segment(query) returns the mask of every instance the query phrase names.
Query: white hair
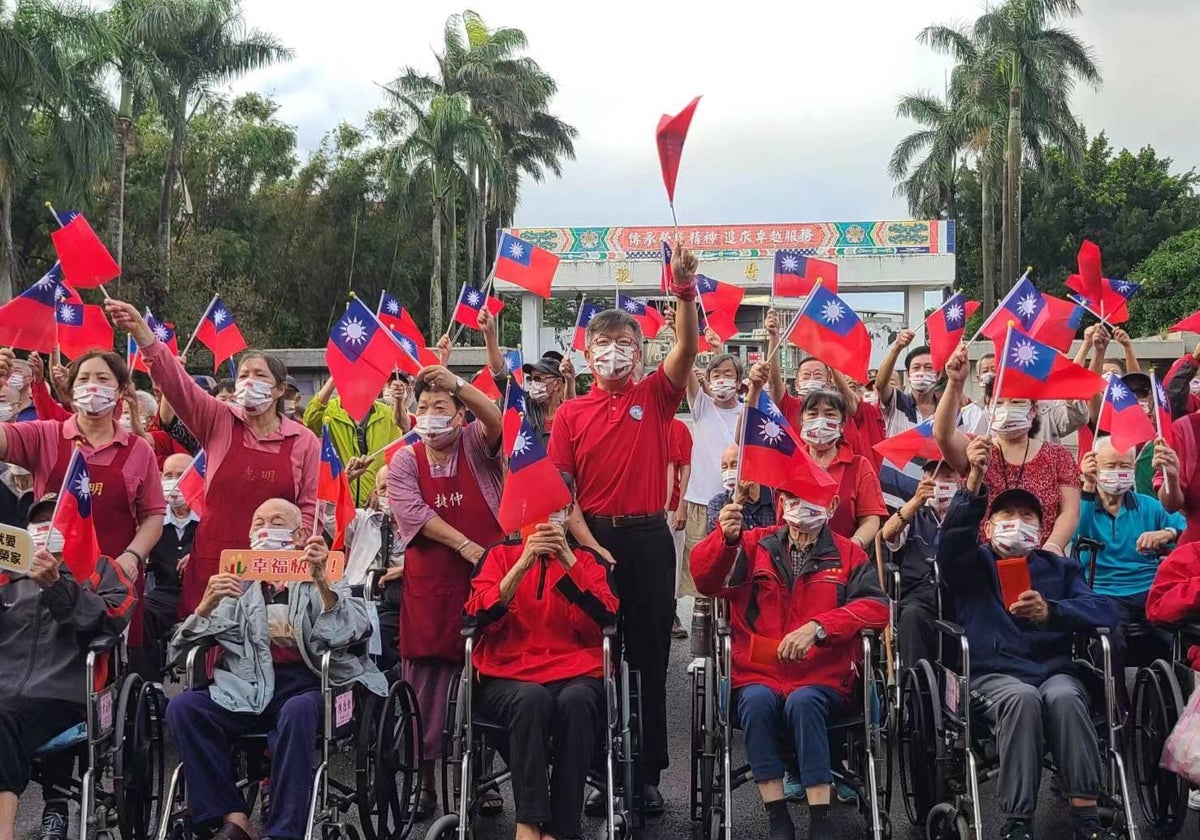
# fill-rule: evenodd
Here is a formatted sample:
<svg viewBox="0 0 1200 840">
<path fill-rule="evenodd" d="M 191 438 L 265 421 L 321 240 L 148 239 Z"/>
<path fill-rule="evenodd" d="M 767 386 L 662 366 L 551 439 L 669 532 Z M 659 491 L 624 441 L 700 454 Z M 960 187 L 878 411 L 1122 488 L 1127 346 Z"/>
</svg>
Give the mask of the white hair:
<svg viewBox="0 0 1200 840">
<path fill-rule="evenodd" d="M 158 410 L 158 400 L 151 393 L 141 390 L 136 390 L 136 397 L 143 415 L 148 419 L 154 417 Z"/>
<path fill-rule="evenodd" d="M 1094 445 L 1094 450 L 1097 454 L 1103 449 L 1112 449 L 1120 458 L 1132 458 L 1136 457 L 1136 447 L 1132 447 L 1124 451 L 1118 450 L 1113 443 L 1110 435 L 1103 435 L 1096 438 Z"/>
</svg>

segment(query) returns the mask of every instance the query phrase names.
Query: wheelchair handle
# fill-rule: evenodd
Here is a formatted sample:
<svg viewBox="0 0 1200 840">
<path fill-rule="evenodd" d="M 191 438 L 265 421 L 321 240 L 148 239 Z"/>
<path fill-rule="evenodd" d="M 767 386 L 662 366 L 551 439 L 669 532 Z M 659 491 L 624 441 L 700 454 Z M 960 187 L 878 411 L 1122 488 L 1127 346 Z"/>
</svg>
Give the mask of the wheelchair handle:
<svg viewBox="0 0 1200 840">
<path fill-rule="evenodd" d="M 964 628 L 957 624 L 944 620 L 939 619 L 935 622 L 934 626 L 940 633 L 957 638 L 963 638 L 966 634 Z"/>
<path fill-rule="evenodd" d="M 609 638 L 614 638 L 617 634 L 617 629 L 616 625 L 607 625 L 602 628 L 602 633 L 604 637 Z"/>
<path fill-rule="evenodd" d="M 103 634 L 93 638 L 89 643 L 88 647 L 88 651 L 98 653 L 108 652 L 114 650 L 120 642 L 122 638 L 118 635 L 108 634 Z"/>
</svg>

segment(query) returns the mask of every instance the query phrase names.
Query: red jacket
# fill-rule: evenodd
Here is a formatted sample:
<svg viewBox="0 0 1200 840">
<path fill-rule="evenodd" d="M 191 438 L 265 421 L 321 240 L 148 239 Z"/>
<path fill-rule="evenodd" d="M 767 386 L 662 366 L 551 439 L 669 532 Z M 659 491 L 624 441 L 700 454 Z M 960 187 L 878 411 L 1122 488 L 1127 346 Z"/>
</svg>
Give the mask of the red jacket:
<svg viewBox="0 0 1200 840">
<path fill-rule="evenodd" d="M 1172 624 L 1200 620 L 1200 542 L 1191 542 L 1178 547 L 1162 560 L 1147 598 L 1145 610 L 1147 619 L 1154 623 Z"/>
<path fill-rule="evenodd" d="M 584 676 L 603 676 L 602 629 L 614 623 L 618 602 L 609 585 L 607 565 L 588 549 L 574 549 L 575 563 L 568 572 L 558 560 L 541 558 L 526 572 L 507 606 L 500 602 L 500 584 L 522 555 L 523 543 L 511 541 L 491 547 L 477 568 L 464 610 L 483 632 L 475 642 L 473 664 L 482 675 L 531 682 L 544 683 Z"/>
<path fill-rule="evenodd" d="M 849 696 L 857 683 L 857 665 L 861 658 L 860 630 L 884 628 L 888 621 L 887 599 L 882 592 L 875 567 L 857 544 L 824 528 L 811 555 L 794 581 L 785 528 L 759 528 L 743 533 L 739 543 L 729 547 L 719 529 L 709 534 L 691 553 L 691 572 L 701 594 L 727 599 L 730 606 L 733 652 L 733 688 L 760 683 L 783 695 L 805 685 L 823 685 Z M 775 643 L 813 619 L 823 627 L 828 637 L 798 662 L 760 664 L 750 660 L 750 641 L 753 634 Z"/>
</svg>

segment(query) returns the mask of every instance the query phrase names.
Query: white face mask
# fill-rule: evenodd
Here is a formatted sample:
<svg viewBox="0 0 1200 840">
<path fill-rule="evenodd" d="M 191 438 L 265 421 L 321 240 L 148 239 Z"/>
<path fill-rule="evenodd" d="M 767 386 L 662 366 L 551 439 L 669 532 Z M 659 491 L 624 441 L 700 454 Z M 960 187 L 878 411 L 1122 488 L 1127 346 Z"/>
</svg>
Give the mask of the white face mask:
<svg viewBox="0 0 1200 840">
<path fill-rule="evenodd" d="M 933 494 L 928 503 L 936 509 L 940 511 L 945 511 L 959 488 L 957 482 L 950 482 L 934 481 Z"/>
<path fill-rule="evenodd" d="M 783 504 L 783 519 L 790 525 L 805 533 L 813 533 L 821 529 L 829 519 L 828 510 L 798 499 L 791 499 Z"/>
<path fill-rule="evenodd" d="M 818 448 L 825 448 L 837 441 L 841 434 L 841 422 L 832 418 L 822 417 L 804 419 L 802 424 L 801 437 L 804 441 Z"/>
<path fill-rule="evenodd" d="M 634 350 L 614 343 L 593 351 L 593 368 L 595 373 L 602 378 L 608 380 L 614 380 L 623 378 L 631 371 L 633 364 Z"/>
<path fill-rule="evenodd" d="M 242 379 L 237 382 L 234 394 L 234 401 L 241 405 L 248 414 L 256 415 L 265 412 L 274 402 L 271 392 L 273 387 L 268 383 L 260 380 L 250 379 Z"/>
<path fill-rule="evenodd" d="M 1190 394 L 1200 396 L 1200 377 L 1190 379 L 1189 388 Z"/>
<path fill-rule="evenodd" d="M 1001 437 L 1010 438 L 1018 437 L 1029 430 L 1032 425 L 1032 418 L 1029 405 L 1015 404 L 1005 404 L 997 407 L 991 422 L 991 430 Z"/>
<path fill-rule="evenodd" d="M 164 477 L 161 482 L 163 493 L 166 500 L 169 505 L 176 505 L 181 504 L 184 500 L 182 493 L 178 489 L 178 479 L 166 478 Z"/>
<path fill-rule="evenodd" d="M 85 384 L 75 386 L 72 393 L 72 400 L 75 407 L 90 415 L 98 416 L 111 412 L 116 404 L 116 397 L 117 391 L 115 387 L 98 384 Z"/>
<path fill-rule="evenodd" d="M 377 509 L 384 512 L 388 512 L 390 509 L 390 504 L 387 496 L 376 496 L 376 503 Z"/>
<path fill-rule="evenodd" d="M 869 404 L 877 404 L 879 399 L 878 394 L 875 390 L 864 392 L 862 399 L 865 402 Z"/>
<path fill-rule="evenodd" d="M 547 401 L 549 396 L 547 387 L 544 383 L 534 380 L 529 383 L 527 391 L 530 398 L 537 404 L 543 404 Z"/>
<path fill-rule="evenodd" d="M 262 528 L 252 534 L 250 540 L 250 549 L 261 551 L 272 551 L 291 550 L 295 547 L 294 532 L 286 528 Z"/>
<path fill-rule="evenodd" d="M 1111 495 L 1121 495 L 1134 486 L 1135 482 L 1135 471 L 1131 469 L 1102 469 L 1098 471 L 1097 484 L 1100 489 Z"/>
<path fill-rule="evenodd" d="M 62 532 L 52 528 L 51 521 L 29 524 L 27 530 L 31 537 L 35 551 L 46 545 L 47 535 L 49 535 L 49 543 L 46 549 L 52 554 L 59 554 L 64 550 L 65 540 Z"/>
<path fill-rule="evenodd" d="M 722 486 L 728 491 L 732 492 L 736 486 L 738 473 L 737 468 L 721 470 L 721 476 Z"/>
<path fill-rule="evenodd" d="M 718 401 L 727 401 L 735 395 L 737 390 L 737 380 L 721 378 L 710 380 L 710 388 L 714 399 Z"/>
<path fill-rule="evenodd" d="M 1037 547 L 1040 534 L 1040 529 L 1036 526 L 1019 519 L 1010 519 L 993 522 L 992 540 L 993 548 L 1000 557 L 1022 557 L 1026 556 Z"/>
<path fill-rule="evenodd" d="M 995 374 L 992 370 L 979 374 L 979 384 L 982 389 L 986 389 L 994 380 Z"/>
<path fill-rule="evenodd" d="M 119 426 L 128 431 L 132 431 L 133 426 L 131 417 L 129 413 L 125 412 L 117 420 Z"/>
<path fill-rule="evenodd" d="M 550 513 L 547 521 L 551 524 L 564 528 L 568 518 L 567 510 L 564 509 Z"/>
<path fill-rule="evenodd" d="M 10 375 L 7 383 L 7 387 L 18 393 L 24 389 L 27 383 L 27 379 L 25 375 L 21 373 L 15 372 Z"/>
<path fill-rule="evenodd" d="M 936 384 L 937 380 L 937 376 L 934 372 L 920 371 L 912 373 L 909 377 L 910 388 L 913 392 L 923 394 L 929 392 Z"/>
<path fill-rule="evenodd" d="M 14 416 L 14 409 L 12 405 L 7 403 L 0 404 L 0 422 L 7 422 Z"/>
<path fill-rule="evenodd" d="M 446 441 L 454 430 L 452 426 L 453 418 L 440 415 L 426 414 L 417 417 L 414 427 L 424 442 L 435 446 Z"/>
<path fill-rule="evenodd" d="M 394 406 L 396 402 L 394 394 L 390 391 L 384 391 L 381 396 L 381 401 L 390 407 Z"/>
<path fill-rule="evenodd" d="M 799 397 L 804 398 L 817 391 L 824 389 L 826 386 L 824 381 L 819 379 L 808 379 L 800 382 L 797 386 L 797 392 Z"/>
</svg>

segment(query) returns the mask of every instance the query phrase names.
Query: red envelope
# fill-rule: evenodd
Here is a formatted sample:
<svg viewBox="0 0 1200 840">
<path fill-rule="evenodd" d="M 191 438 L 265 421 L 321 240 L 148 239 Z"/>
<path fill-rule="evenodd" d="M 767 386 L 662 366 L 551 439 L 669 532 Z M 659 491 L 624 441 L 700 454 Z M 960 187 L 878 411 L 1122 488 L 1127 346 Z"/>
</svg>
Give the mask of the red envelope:
<svg viewBox="0 0 1200 840">
<path fill-rule="evenodd" d="M 997 560 L 996 564 L 1002 592 L 1002 598 L 1005 609 L 1011 607 L 1018 599 L 1021 594 L 1032 589 L 1030 574 L 1026 558 L 1005 558 Z"/>
<path fill-rule="evenodd" d="M 770 666 L 779 664 L 778 649 L 782 639 L 774 639 L 752 634 L 750 638 L 749 656 L 752 663 Z"/>
</svg>

